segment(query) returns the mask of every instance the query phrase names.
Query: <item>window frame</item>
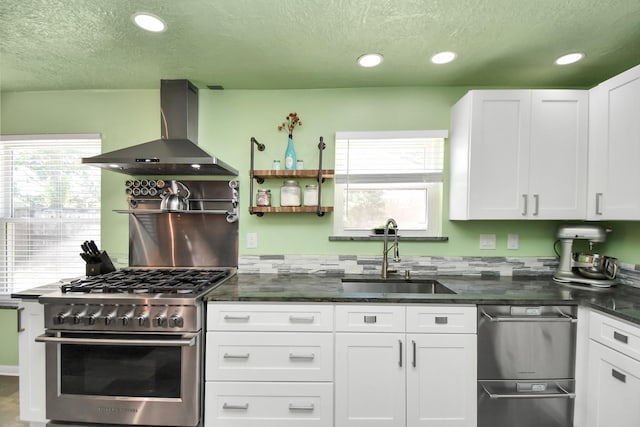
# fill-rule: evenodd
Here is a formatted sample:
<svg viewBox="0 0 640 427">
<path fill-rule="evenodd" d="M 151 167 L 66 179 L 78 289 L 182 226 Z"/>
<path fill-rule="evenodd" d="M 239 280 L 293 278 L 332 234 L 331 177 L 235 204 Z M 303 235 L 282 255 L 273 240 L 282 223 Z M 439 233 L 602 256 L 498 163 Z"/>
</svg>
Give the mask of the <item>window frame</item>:
<svg viewBox="0 0 640 427">
<path fill-rule="evenodd" d="M 10 163 L 6 163 L 1 166 L 0 181 L 6 190 L 0 197 L 0 236 L 3 242 L 3 247 L 0 253 L 0 297 L 32 287 L 43 285 L 48 281 L 53 282 L 61 279 L 64 273 L 59 273 L 58 269 L 53 270 L 50 278 L 46 278 L 41 281 L 37 278 L 33 278 L 34 282 L 30 287 L 10 279 L 23 268 L 29 269 L 30 263 L 34 262 L 30 257 L 27 263 L 19 267 L 15 263 L 17 244 L 24 243 L 16 240 L 11 249 L 9 243 L 15 240 L 9 237 L 11 233 L 16 233 L 12 224 L 27 224 L 34 227 L 59 227 L 65 224 L 77 224 L 86 222 L 82 217 L 65 218 L 64 215 L 58 214 L 50 218 L 44 217 L 31 217 L 15 216 L 13 187 L 16 177 Z M 39 142 L 46 148 L 46 144 L 56 144 L 56 149 L 63 150 L 70 145 L 84 143 L 84 148 L 90 144 L 95 146 L 97 152 L 101 152 L 102 136 L 96 133 L 84 133 L 80 134 L 39 134 L 17 135 L 0 135 L 0 162 L 6 162 L 13 151 L 22 147 L 35 148 Z M 94 240 L 99 243 L 101 223 L 101 190 L 97 194 L 98 206 L 91 209 L 98 211 L 98 218 L 88 219 L 87 223 L 97 227 L 97 235 Z M 84 275 L 83 261 L 79 257 L 67 259 L 56 259 L 57 265 L 62 265 L 77 264 L 78 271 L 76 275 Z M 28 234 L 26 242 L 31 242 L 32 234 Z M 98 185 L 101 184 L 101 173 L 98 169 L 99 177 Z M 78 245 L 78 254 L 81 247 Z M 37 272 L 34 276 L 39 277 Z M 97 219 L 97 223 L 92 222 Z"/>
<path fill-rule="evenodd" d="M 440 174 L 440 180 L 427 182 L 423 180 L 416 180 L 410 183 L 398 184 L 397 188 L 404 187 L 422 188 L 426 190 L 427 198 L 427 229 L 403 229 L 401 224 L 397 224 L 402 236 L 434 238 L 441 238 L 442 234 L 444 202 L 444 171 L 445 167 L 443 158 L 442 172 Z M 444 157 L 445 146 L 448 135 L 448 130 L 417 130 L 413 131 L 338 131 L 335 136 L 336 148 L 339 140 L 352 139 L 382 140 L 397 139 L 442 139 L 442 152 Z M 368 236 L 372 234 L 371 228 L 363 229 L 346 228 L 343 222 L 344 210 L 344 197 L 348 184 L 339 177 L 340 173 L 336 169 L 336 178 L 334 184 L 334 208 L 333 235 L 339 237 L 355 237 Z M 364 187 L 368 184 L 350 184 L 356 187 Z M 387 218 L 380 218 L 382 223 Z"/>
</svg>

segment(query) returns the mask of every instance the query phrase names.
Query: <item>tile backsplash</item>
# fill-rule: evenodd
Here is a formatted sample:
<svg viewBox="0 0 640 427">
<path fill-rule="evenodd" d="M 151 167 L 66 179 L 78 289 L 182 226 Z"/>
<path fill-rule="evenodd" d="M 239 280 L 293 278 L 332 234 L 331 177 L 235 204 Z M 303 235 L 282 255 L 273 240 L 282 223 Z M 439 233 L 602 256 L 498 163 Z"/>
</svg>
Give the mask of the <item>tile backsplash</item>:
<svg viewBox="0 0 640 427">
<path fill-rule="evenodd" d="M 391 268 L 397 269 L 400 273 L 410 269 L 412 275 L 445 275 L 491 277 L 499 277 L 506 276 L 523 277 L 552 275 L 557 267 L 558 261 L 556 257 L 451 257 L 429 256 L 404 256 L 400 262 L 391 264 Z M 245 256 L 239 258 L 239 273 L 288 274 L 321 274 L 332 275 L 355 274 L 380 274 L 382 256 L 330 255 L 267 255 Z M 640 265 L 628 264 L 621 264 L 618 276 L 620 283 L 640 287 Z"/>
</svg>

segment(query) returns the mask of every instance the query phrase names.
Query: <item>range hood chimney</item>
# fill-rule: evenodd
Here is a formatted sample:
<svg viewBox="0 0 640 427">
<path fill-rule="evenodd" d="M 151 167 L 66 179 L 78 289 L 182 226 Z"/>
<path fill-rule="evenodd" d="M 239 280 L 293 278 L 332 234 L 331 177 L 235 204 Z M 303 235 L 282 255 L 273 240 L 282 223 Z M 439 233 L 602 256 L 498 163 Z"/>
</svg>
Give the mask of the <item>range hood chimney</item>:
<svg viewBox="0 0 640 427">
<path fill-rule="evenodd" d="M 161 100 L 161 139 L 156 140 L 82 159 L 83 163 L 130 175 L 215 175 L 238 176 L 238 171 L 214 156 L 210 155 L 198 146 L 198 88 L 189 81 L 183 80 L 161 80 L 160 96 Z"/>
</svg>

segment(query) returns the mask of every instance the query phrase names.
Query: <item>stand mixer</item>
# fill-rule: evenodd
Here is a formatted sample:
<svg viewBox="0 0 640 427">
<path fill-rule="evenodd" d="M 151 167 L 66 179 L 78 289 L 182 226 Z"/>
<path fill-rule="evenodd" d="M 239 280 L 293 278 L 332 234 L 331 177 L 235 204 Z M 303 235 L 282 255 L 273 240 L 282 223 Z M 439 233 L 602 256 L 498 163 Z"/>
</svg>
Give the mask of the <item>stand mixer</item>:
<svg viewBox="0 0 640 427">
<path fill-rule="evenodd" d="M 606 239 L 606 235 L 611 229 L 596 225 L 565 225 L 558 228 L 557 239 L 561 246 L 559 264 L 553 279 L 558 282 L 565 283 L 569 282 L 586 284 L 596 287 L 610 287 L 616 284 L 615 278 L 618 267 L 616 258 L 590 253 L 573 253 L 574 240 L 587 240 L 589 244 L 589 251 L 591 252 L 595 243 L 603 243 Z"/>
</svg>

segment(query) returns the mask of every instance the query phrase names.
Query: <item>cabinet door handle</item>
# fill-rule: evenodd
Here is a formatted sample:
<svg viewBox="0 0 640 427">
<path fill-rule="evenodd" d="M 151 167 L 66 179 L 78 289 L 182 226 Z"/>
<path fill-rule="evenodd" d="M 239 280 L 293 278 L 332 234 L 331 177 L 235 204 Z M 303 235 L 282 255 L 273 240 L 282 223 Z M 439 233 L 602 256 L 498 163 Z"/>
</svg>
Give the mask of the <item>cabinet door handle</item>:
<svg viewBox="0 0 640 427">
<path fill-rule="evenodd" d="M 613 377 L 620 381 L 624 383 L 626 383 L 626 375 L 614 369 L 612 369 L 611 373 Z"/>
<path fill-rule="evenodd" d="M 523 209 L 522 216 L 526 216 L 527 215 L 528 207 L 528 198 L 526 194 L 524 194 L 522 195 L 523 201 Z"/>
<path fill-rule="evenodd" d="M 415 340 L 412 340 L 412 365 L 415 369 L 416 365 L 416 344 Z"/>
<path fill-rule="evenodd" d="M 628 344 L 628 336 L 627 336 L 616 331 L 615 330 L 613 336 L 615 340 L 619 341 L 625 344 Z"/>
<path fill-rule="evenodd" d="M 315 319 L 315 316 L 311 315 L 309 316 L 291 315 L 290 314 L 289 319 L 291 323 L 313 323 Z"/>
<path fill-rule="evenodd" d="M 313 360 L 315 359 L 315 355 L 314 353 L 308 354 L 298 354 L 290 353 L 289 355 L 289 359 L 292 360 Z"/>
<path fill-rule="evenodd" d="M 534 210 L 532 214 L 534 216 L 538 216 L 539 212 L 539 196 L 538 194 L 534 194 L 533 196 L 534 200 Z"/>
<path fill-rule="evenodd" d="M 595 206 L 595 214 L 598 215 L 602 215 L 601 206 L 601 202 L 603 195 L 603 193 L 596 193 Z"/>
<path fill-rule="evenodd" d="M 24 307 L 21 307 L 17 309 L 17 332 L 20 333 L 26 330 L 25 329 L 22 325 L 21 316 L 21 315 L 24 310 Z"/>
<path fill-rule="evenodd" d="M 403 345 L 402 340 L 398 340 L 399 346 L 399 367 L 402 367 L 403 365 L 402 361 L 403 357 Z"/>
<path fill-rule="evenodd" d="M 313 411 L 315 408 L 313 403 L 307 405 L 303 405 L 289 404 L 289 411 Z"/>
<path fill-rule="evenodd" d="M 250 315 L 243 315 L 239 316 L 235 315 L 225 315 L 224 318 L 224 320 L 229 321 L 245 321 L 245 322 L 250 320 Z"/>
<path fill-rule="evenodd" d="M 249 404 L 249 403 L 242 404 L 240 405 L 229 404 L 225 402 L 223 405 L 223 409 L 234 410 L 248 410 Z"/>
<path fill-rule="evenodd" d="M 223 356 L 224 359 L 247 359 L 250 357 L 250 353 L 242 354 L 231 354 L 225 353 Z"/>
</svg>

